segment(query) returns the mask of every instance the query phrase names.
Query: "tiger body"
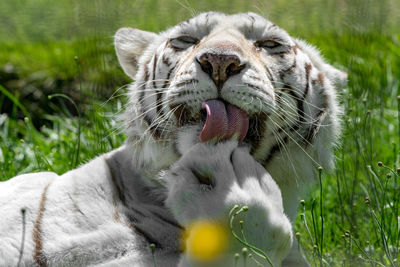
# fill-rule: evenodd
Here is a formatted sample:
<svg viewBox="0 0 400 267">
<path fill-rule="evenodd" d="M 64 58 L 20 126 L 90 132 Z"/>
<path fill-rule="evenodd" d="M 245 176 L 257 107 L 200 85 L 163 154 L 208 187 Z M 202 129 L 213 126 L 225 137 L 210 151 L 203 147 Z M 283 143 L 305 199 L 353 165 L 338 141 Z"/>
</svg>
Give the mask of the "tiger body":
<svg viewBox="0 0 400 267">
<path fill-rule="evenodd" d="M 22 175 L 0 184 L 1 215 L 0 220 L 0 266 L 17 265 L 21 252 L 21 232 L 26 232 L 21 265 L 55 265 L 154 266 L 150 243 L 155 244 L 155 256 L 158 266 L 203 266 L 186 252 L 182 251 L 181 238 L 183 230 L 193 221 L 201 219 L 226 220 L 230 209 L 236 204 L 249 206 L 248 215 L 243 219 L 246 237 L 254 245 L 267 252 L 274 266 L 294 266 L 307 265 L 294 244 L 291 223 L 295 221 L 300 194 L 312 182 L 317 165 L 329 168 L 332 162 L 332 149 L 340 131 L 339 118 L 340 112 L 335 89 L 344 86 L 346 75 L 326 63 L 317 50 L 300 40 L 290 37 L 286 32 L 264 18 L 252 13 L 231 15 L 209 12 L 199 15 L 164 32 L 156 34 L 129 28 L 120 29 L 115 36 L 115 47 L 122 69 L 136 81 L 130 87 L 130 101 L 124 116 L 128 138 L 125 145 L 61 176 L 50 173 L 41 173 Z M 225 108 L 237 107 L 246 119 L 237 119 L 239 125 L 248 120 L 248 132 L 239 141 L 235 140 L 245 127 L 234 125 L 236 133 L 228 138 L 206 123 L 212 116 L 202 114 L 202 104 L 214 99 Z M 242 247 L 233 240 L 227 254 L 214 262 L 214 266 L 233 266 L 233 254 Z M 207 127 L 212 139 L 203 142 L 199 140 Z M 205 168 L 210 175 L 204 179 L 200 174 Z"/>
<path fill-rule="evenodd" d="M 121 171 L 119 164 L 129 164 L 131 157 L 127 148 L 121 147 L 120 149 L 99 157 L 75 170 L 66 173 L 60 176 L 50 172 L 20 175 L 0 187 L 2 212 L 7 215 L 0 218 L 1 247 L 0 254 L 0 266 L 17 266 L 20 255 L 23 227 L 25 231 L 23 251 L 20 266 L 30 266 L 34 265 L 45 266 L 153 266 L 149 244 L 154 243 L 169 253 L 157 255 L 157 259 L 163 262 L 162 266 L 176 266 L 178 259 L 178 232 L 180 228 L 168 211 L 150 197 L 135 184 L 134 188 L 137 194 L 129 194 L 135 199 L 128 199 L 131 204 L 135 203 L 132 211 L 120 201 L 118 191 L 123 182 L 132 183 L 131 178 L 135 178 L 135 171 L 128 167 Z M 24 223 L 21 208 L 26 209 Z M 131 222 L 137 218 L 134 227 Z M 146 232 L 141 235 L 139 231 Z"/>
</svg>

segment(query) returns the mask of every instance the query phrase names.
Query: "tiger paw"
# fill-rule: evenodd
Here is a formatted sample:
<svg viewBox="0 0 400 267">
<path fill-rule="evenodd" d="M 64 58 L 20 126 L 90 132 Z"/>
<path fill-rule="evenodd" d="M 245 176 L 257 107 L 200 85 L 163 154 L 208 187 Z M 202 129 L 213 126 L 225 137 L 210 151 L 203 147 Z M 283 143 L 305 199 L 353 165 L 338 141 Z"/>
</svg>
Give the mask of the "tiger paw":
<svg viewBox="0 0 400 267">
<path fill-rule="evenodd" d="M 223 222 L 228 230 L 229 238 L 229 248 L 236 251 L 244 245 L 233 238 L 230 233 L 231 230 L 241 235 L 250 244 L 266 252 L 272 262 L 279 264 L 291 248 L 292 238 L 291 225 L 284 213 L 280 189 L 265 169 L 248 153 L 247 148 L 239 147 L 236 141 L 228 141 L 217 145 L 197 144 L 178 161 L 170 170 L 165 178 L 168 185 L 168 195 L 166 204 L 171 210 L 178 221 L 184 226 L 189 228 L 196 221 L 204 221 Z M 231 224 L 229 212 L 235 205 L 248 207 L 248 211 L 237 214 Z"/>
</svg>

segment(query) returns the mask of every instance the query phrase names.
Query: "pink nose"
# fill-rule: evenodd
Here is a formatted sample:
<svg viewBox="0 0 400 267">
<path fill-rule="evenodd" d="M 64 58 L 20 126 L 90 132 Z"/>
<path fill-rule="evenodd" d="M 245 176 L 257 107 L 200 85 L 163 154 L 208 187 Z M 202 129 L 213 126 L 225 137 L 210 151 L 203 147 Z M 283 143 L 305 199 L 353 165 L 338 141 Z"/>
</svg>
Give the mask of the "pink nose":
<svg viewBox="0 0 400 267">
<path fill-rule="evenodd" d="M 234 55 L 221 54 L 209 53 L 204 53 L 197 59 L 203 71 L 207 73 L 213 81 L 218 89 L 220 90 L 229 77 L 235 75 L 239 73 L 244 69 L 246 65 L 242 64 L 238 56 Z"/>
</svg>

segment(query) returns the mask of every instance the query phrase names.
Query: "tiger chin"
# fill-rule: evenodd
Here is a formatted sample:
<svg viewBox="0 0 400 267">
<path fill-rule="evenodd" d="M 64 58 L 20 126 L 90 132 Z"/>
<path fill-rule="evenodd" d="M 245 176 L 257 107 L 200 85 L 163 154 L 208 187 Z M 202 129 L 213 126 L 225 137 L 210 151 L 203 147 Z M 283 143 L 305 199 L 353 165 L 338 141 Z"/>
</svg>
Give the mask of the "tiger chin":
<svg viewBox="0 0 400 267">
<path fill-rule="evenodd" d="M 346 74 L 327 64 L 316 49 L 303 41 L 292 37 L 276 25 L 254 13 L 229 15 L 208 11 L 157 34 L 130 28 L 122 28 L 115 34 L 115 50 L 122 68 L 134 81 L 129 88 L 129 104 L 123 118 L 128 138 L 123 146 L 60 176 L 49 172 L 34 173 L 21 175 L 0 184 L 0 266 L 154 266 L 155 259 L 157 266 L 234 266 L 234 254 L 244 246 L 228 234 L 228 244 L 223 252 L 212 260 L 199 260 L 190 250 L 190 231 L 184 230 L 195 221 L 205 221 L 222 224 L 228 230 L 229 211 L 236 205 L 248 207 L 248 211 L 241 215 L 246 241 L 265 252 L 274 266 L 308 266 L 307 262 L 299 251 L 292 230 L 301 193 L 312 183 L 318 166 L 329 169 L 333 159 L 331 150 L 339 136 L 341 110 L 335 92 L 346 85 Z M 248 259 L 247 266 L 256 265 L 254 261 Z M 270 263 L 257 258 L 266 267 Z M 23 230 L 26 238 L 21 240 Z"/>
</svg>

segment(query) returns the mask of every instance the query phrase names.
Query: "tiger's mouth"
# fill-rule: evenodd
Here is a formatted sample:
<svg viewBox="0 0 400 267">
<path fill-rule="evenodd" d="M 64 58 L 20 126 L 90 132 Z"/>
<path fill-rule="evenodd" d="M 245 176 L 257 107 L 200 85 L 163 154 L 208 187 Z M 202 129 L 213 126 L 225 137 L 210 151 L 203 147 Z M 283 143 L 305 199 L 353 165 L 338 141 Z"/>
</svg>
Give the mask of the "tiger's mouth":
<svg viewBox="0 0 400 267">
<path fill-rule="evenodd" d="M 245 138 L 248 130 L 249 124 L 249 120 L 246 112 L 239 108 L 225 101 L 218 99 L 213 99 L 202 102 L 202 110 L 206 110 L 206 119 L 202 130 L 200 134 L 200 142 L 207 142 L 212 140 L 237 139 L 240 143 Z"/>
<path fill-rule="evenodd" d="M 205 100 L 202 104 L 202 108 L 195 111 L 183 104 L 178 107 L 175 112 L 178 127 L 184 126 L 197 125 L 199 130 L 197 134 L 200 142 L 209 142 L 213 143 L 229 139 L 235 139 L 241 142 L 251 144 L 255 141 L 260 138 L 258 135 L 262 131 L 264 118 L 259 114 L 248 114 L 245 110 L 234 105 L 220 98 Z"/>
</svg>

